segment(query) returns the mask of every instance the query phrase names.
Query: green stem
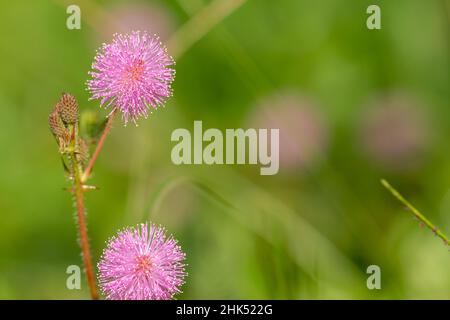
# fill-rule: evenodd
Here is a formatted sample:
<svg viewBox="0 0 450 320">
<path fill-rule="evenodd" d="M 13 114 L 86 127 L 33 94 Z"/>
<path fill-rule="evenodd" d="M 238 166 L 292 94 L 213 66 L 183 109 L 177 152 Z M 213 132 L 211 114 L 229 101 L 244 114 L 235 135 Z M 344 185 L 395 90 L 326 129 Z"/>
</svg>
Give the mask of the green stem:
<svg viewBox="0 0 450 320">
<path fill-rule="evenodd" d="M 395 197 L 411 211 L 417 219 L 421 222 L 427 227 L 436 235 L 443 240 L 446 245 L 450 245 L 450 242 L 447 236 L 441 231 L 421 213 L 409 202 L 393 187 L 386 180 L 382 179 L 381 182 L 384 187 Z"/>
<path fill-rule="evenodd" d="M 85 271 L 88 284 L 90 290 L 91 298 L 95 300 L 99 299 L 98 295 L 95 280 L 93 268 L 90 251 L 89 242 L 87 231 L 87 227 L 85 218 L 86 214 L 84 203 L 84 193 L 83 184 L 81 180 L 82 167 L 77 158 L 76 149 L 76 133 L 74 132 L 76 128 L 74 125 L 73 130 L 70 157 L 72 164 L 73 186 L 73 194 L 75 198 L 76 208 L 77 211 L 78 231 L 80 239 L 80 243 Z"/>
</svg>

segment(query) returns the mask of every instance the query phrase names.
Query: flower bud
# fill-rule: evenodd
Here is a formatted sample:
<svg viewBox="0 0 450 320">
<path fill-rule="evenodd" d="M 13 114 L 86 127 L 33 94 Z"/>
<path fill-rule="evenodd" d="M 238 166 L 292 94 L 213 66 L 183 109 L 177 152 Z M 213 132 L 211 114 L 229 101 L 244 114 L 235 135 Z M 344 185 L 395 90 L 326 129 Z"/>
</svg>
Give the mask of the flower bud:
<svg viewBox="0 0 450 320">
<path fill-rule="evenodd" d="M 54 110 L 49 116 L 48 120 L 50 129 L 56 138 L 61 138 L 65 141 L 69 136 L 70 135 L 63 122 L 58 112 L 58 105 L 57 105 Z"/>
<path fill-rule="evenodd" d="M 60 103 L 60 110 L 59 110 L 61 118 L 65 123 L 70 124 L 75 124 L 78 120 L 79 115 L 78 112 L 78 104 L 75 97 L 72 95 L 65 93 L 61 96 Z"/>
<path fill-rule="evenodd" d="M 78 143 L 77 157 L 79 161 L 83 162 L 87 161 L 87 160 L 89 156 L 89 148 L 85 140 L 79 138 Z"/>
</svg>

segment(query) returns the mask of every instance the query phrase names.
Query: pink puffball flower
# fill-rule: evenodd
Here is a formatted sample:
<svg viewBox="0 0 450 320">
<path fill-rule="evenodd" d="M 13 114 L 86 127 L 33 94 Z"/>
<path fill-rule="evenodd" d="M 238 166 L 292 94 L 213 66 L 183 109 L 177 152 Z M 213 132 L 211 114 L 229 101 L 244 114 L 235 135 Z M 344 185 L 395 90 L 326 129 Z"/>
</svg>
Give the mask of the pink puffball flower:
<svg viewBox="0 0 450 320">
<path fill-rule="evenodd" d="M 128 228 L 120 232 L 110 240 L 98 264 L 99 274 L 99 284 L 107 300 L 167 300 L 172 299 L 174 295 L 181 292 L 180 288 L 186 275 L 184 262 L 185 256 L 176 240 L 171 237 L 167 237 L 163 228 L 154 225 L 145 223 L 139 225 L 135 228 Z"/>
<path fill-rule="evenodd" d="M 98 52 L 92 65 L 93 71 L 89 72 L 92 79 L 87 81 L 87 88 L 91 95 L 91 99 L 101 99 L 101 106 L 112 107 L 114 111 L 117 107 L 121 112 L 125 125 L 129 119 L 136 123 L 136 119 L 142 115 L 145 119 L 148 115 L 148 110 L 163 106 L 167 98 L 172 95 L 171 85 L 175 75 L 175 70 L 170 67 L 174 65 L 174 60 L 168 55 L 166 49 L 156 36 L 151 36 L 144 32 L 135 31 L 127 35 L 115 34 L 112 43 L 104 44 Z"/>
</svg>

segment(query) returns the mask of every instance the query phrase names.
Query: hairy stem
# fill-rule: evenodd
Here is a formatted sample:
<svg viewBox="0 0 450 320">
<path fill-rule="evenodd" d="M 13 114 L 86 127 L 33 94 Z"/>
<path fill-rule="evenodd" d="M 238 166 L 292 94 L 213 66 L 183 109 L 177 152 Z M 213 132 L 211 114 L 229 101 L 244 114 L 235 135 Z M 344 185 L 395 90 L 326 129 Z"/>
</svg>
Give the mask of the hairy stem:
<svg viewBox="0 0 450 320">
<path fill-rule="evenodd" d="M 395 197 L 410 210 L 416 218 L 433 232 L 437 236 L 443 240 L 446 245 L 450 245 L 450 242 L 447 236 L 441 231 L 422 214 L 411 204 L 393 187 L 386 180 L 382 179 L 381 182 L 384 187 Z"/>
<path fill-rule="evenodd" d="M 91 257 L 86 221 L 85 219 L 86 213 L 84 205 L 83 185 L 81 179 L 81 166 L 77 158 L 74 144 L 70 155 L 72 166 L 73 182 L 74 186 L 73 190 L 73 194 L 75 198 L 78 224 L 78 231 L 80 239 L 80 243 L 85 271 L 88 284 L 90 290 L 91 298 L 95 300 L 99 298 L 98 296 Z"/>
<path fill-rule="evenodd" d="M 108 118 L 107 122 L 99 140 L 95 150 L 87 165 L 85 170 L 81 177 L 81 181 L 84 183 L 89 177 L 92 171 L 94 165 L 102 149 L 107 136 L 112 126 L 113 121 L 115 116 L 117 112 L 116 108 L 110 115 Z"/>
</svg>

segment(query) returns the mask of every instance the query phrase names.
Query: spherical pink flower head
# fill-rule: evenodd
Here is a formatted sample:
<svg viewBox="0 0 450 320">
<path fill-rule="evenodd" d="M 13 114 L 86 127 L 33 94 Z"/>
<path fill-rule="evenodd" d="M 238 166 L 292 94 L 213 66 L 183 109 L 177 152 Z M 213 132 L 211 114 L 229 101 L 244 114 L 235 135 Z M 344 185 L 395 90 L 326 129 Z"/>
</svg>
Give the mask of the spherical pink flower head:
<svg viewBox="0 0 450 320">
<path fill-rule="evenodd" d="M 166 237 L 165 230 L 152 224 L 142 224 L 134 228 L 126 229 L 110 240 L 98 265 L 100 286 L 107 299 L 112 300 L 169 300 L 176 294 L 181 292 L 180 288 L 184 281 L 185 274 L 183 261 L 185 256 L 176 240 L 171 237 Z"/>
<path fill-rule="evenodd" d="M 149 108 L 156 109 L 164 104 L 166 99 L 172 95 L 171 87 L 176 71 L 170 67 L 174 65 L 173 59 L 169 56 L 157 37 L 153 37 L 144 32 L 135 31 L 128 35 L 115 35 L 111 44 L 104 44 L 96 56 L 90 74 L 92 79 L 87 82 L 88 89 L 92 95 L 90 99 L 101 99 L 101 106 L 107 103 L 107 107 L 112 106 L 113 110 L 117 108 L 121 111 L 126 125 L 130 117 L 136 124 L 136 119 L 140 116 L 147 117 Z"/>
</svg>

